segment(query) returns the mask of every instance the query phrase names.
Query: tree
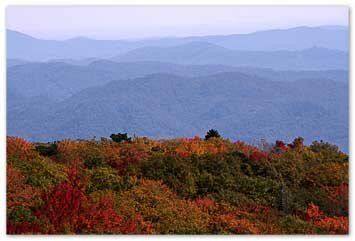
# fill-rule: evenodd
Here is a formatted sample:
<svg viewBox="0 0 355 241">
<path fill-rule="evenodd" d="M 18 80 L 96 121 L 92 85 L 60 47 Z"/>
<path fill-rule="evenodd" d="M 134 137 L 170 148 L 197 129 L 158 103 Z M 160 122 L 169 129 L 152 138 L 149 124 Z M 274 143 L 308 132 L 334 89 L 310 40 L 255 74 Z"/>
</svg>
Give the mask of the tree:
<svg viewBox="0 0 355 241">
<path fill-rule="evenodd" d="M 205 140 L 207 140 L 213 137 L 218 138 L 220 138 L 221 137 L 217 130 L 213 129 L 210 129 L 207 133 L 205 137 Z"/>
<path fill-rule="evenodd" d="M 127 136 L 127 133 L 118 133 L 116 134 L 111 134 L 110 137 L 113 141 L 119 143 L 123 141 L 130 142 L 131 142 L 131 138 Z"/>
<path fill-rule="evenodd" d="M 8 164 L 7 167 L 7 209 L 19 207 L 31 207 L 35 206 L 36 199 L 39 198 L 40 190 L 26 183 L 26 177 L 19 171 L 14 167 L 10 164 Z"/>
<path fill-rule="evenodd" d="M 38 210 L 37 215 L 43 220 L 48 220 L 51 225 L 49 228 L 49 232 L 58 233 L 78 233 L 82 222 L 81 213 L 82 207 L 83 209 L 83 204 L 87 202 L 87 197 L 84 191 L 87 183 L 82 181 L 79 175 L 78 169 L 75 167 L 68 167 L 67 170 L 68 180 L 62 182 L 58 184 L 47 193 L 43 197 L 44 205 Z"/>
<path fill-rule="evenodd" d="M 194 201 L 179 198 L 175 193 L 160 181 L 143 180 L 140 185 L 136 186 L 129 190 L 122 192 L 117 198 L 117 209 L 122 217 L 131 218 L 137 215 L 142 216 L 145 222 L 149 222 L 157 233 L 162 234 L 191 234 L 206 233 L 208 226 L 208 215 L 200 209 Z"/>
<path fill-rule="evenodd" d="M 58 147 L 56 143 L 52 143 L 52 144 L 43 145 L 39 145 L 35 147 L 36 151 L 40 153 L 43 156 L 53 156 L 58 154 Z"/>
</svg>

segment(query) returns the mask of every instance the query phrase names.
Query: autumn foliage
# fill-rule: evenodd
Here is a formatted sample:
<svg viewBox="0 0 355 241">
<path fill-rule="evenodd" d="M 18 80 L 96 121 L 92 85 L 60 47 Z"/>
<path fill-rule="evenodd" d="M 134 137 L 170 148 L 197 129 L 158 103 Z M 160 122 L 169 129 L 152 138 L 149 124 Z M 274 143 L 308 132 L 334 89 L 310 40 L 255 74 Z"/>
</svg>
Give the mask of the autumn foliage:
<svg viewBox="0 0 355 241">
<path fill-rule="evenodd" d="M 17 137 L 7 137 L 7 234 L 14 234 L 347 234 L 349 225 L 348 215 L 349 203 L 348 156 L 329 143 L 315 142 L 308 146 L 299 137 L 289 144 L 281 141 L 261 147 L 255 146 L 239 141 L 233 143 L 218 136 L 212 136 L 204 139 L 196 137 L 190 139 L 154 140 L 143 138 L 133 138 L 128 141 L 96 140 L 65 140 L 54 143 L 32 143 Z"/>
</svg>

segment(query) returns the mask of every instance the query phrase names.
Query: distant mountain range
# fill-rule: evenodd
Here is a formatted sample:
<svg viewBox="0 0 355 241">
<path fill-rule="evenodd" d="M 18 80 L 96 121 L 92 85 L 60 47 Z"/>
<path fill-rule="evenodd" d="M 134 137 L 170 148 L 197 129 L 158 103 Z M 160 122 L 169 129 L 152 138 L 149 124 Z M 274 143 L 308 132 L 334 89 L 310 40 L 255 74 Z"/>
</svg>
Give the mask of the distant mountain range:
<svg viewBox="0 0 355 241">
<path fill-rule="evenodd" d="M 8 111 L 7 120 L 8 135 L 19 135 L 34 141 L 47 141 L 68 138 L 90 138 L 94 136 L 108 136 L 114 132 L 124 132 L 157 138 L 202 135 L 208 128 L 217 128 L 225 137 L 233 139 L 239 138 L 252 142 L 264 138 L 268 140 L 283 139 L 288 141 L 297 136 L 303 136 L 308 141 L 318 139 L 326 140 L 340 145 L 343 150 L 347 150 L 348 116 L 348 82 L 323 79 L 304 79 L 281 81 L 282 78 L 272 81 L 259 76 L 236 72 L 223 72 L 205 76 L 186 77 L 163 73 L 158 73 L 131 79 L 118 78 L 114 81 L 108 81 L 104 84 L 90 87 L 86 86 L 57 100 L 53 99 L 55 93 L 59 93 L 59 89 L 52 91 L 51 87 L 43 86 L 43 91 L 38 88 L 38 95 L 14 87 L 21 86 L 26 89 L 25 84 L 8 85 Z M 91 81 L 100 79 L 94 77 L 102 74 L 90 66 L 77 73 L 72 70 L 83 67 L 52 63 L 39 65 L 38 70 L 49 64 L 48 73 L 60 80 L 63 88 L 67 88 L 81 86 L 72 82 L 71 73 L 82 74 L 91 69 L 83 79 L 75 78 L 82 84 L 86 78 Z M 309 72 L 313 75 L 317 73 L 321 76 L 322 72 Z M 10 73 L 17 67 L 9 68 Z M 18 67 L 24 68 L 29 65 L 23 65 Z M 291 76 L 297 77 L 297 72 Z M 306 75 L 302 72 L 299 77 Z M 11 83 L 13 77 L 9 77 Z"/>
<path fill-rule="evenodd" d="M 233 50 L 246 51 L 276 51 L 280 50 L 297 51 L 314 47 L 324 48 L 344 51 L 348 51 L 349 37 L 348 28 L 343 26 L 322 26 L 318 27 L 298 27 L 289 29 L 261 31 L 248 34 L 219 35 L 175 38 L 162 38 L 143 40 L 130 41 L 124 40 L 96 40 L 83 37 L 74 38 L 62 41 L 38 39 L 16 31 L 11 30 L 7 30 L 7 58 L 14 58 L 32 61 L 43 61 L 53 59 L 73 59 L 96 58 L 111 58 L 135 49 L 147 46 L 154 47 L 169 47 L 186 44 L 192 42 L 201 42 L 213 44 L 222 47 Z"/>
<path fill-rule="evenodd" d="M 233 140 L 240 139 L 255 143 L 263 138 L 269 141 L 280 139 L 289 141 L 298 136 L 303 136 L 307 142 L 322 139 L 339 145 L 343 151 L 348 151 L 348 64 L 349 60 L 348 43 L 348 28 L 340 26 L 322 26 L 262 31 L 249 34 L 154 39 L 134 41 L 112 40 L 95 40 L 82 37 L 61 41 L 38 39 L 15 31 L 7 30 L 7 134 L 26 138 L 32 141 L 52 141 L 67 138 L 87 138 L 108 136 L 112 133 L 122 132 L 155 138 L 165 138 L 203 136 L 207 129 L 215 128 L 225 137 Z"/>
<path fill-rule="evenodd" d="M 41 63 L 22 63 L 9 67 L 7 71 L 8 88 L 24 97 L 33 97 L 43 95 L 47 96 L 55 100 L 64 99 L 86 88 L 103 85 L 111 81 L 136 78 L 155 73 L 167 73 L 187 77 L 192 77 L 209 75 L 226 72 L 238 72 L 254 76 L 259 76 L 268 81 L 292 81 L 302 79 L 332 80 L 337 81 L 346 82 L 348 78 L 348 72 L 343 70 L 309 71 L 277 71 L 270 69 L 250 67 L 236 67 L 220 65 L 183 65 L 159 62 L 135 62 L 121 63 L 105 60 L 99 60 L 86 65 L 79 66 L 61 62 Z"/>
<path fill-rule="evenodd" d="M 184 64 L 219 64 L 235 66 L 250 66 L 276 69 L 283 70 L 311 70 L 334 69 L 348 69 L 348 56 L 347 52 L 316 47 L 304 50 L 296 51 L 283 50 L 277 51 L 240 51 L 227 49 L 214 44 L 199 42 L 191 42 L 186 44 L 172 47 L 145 47 L 136 49 L 124 54 L 114 57 L 112 60 L 119 62 L 154 61 L 166 62 Z"/>
</svg>

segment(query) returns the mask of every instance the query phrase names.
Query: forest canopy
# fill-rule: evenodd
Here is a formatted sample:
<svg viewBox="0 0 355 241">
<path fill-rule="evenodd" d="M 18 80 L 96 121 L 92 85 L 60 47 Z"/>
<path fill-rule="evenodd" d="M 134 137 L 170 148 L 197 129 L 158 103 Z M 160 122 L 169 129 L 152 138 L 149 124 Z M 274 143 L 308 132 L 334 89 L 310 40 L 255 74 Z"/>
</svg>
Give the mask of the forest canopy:
<svg viewBox="0 0 355 241">
<path fill-rule="evenodd" d="M 218 131 L 203 139 L 198 137 L 166 140 L 155 140 L 139 137 L 130 138 L 122 133 L 111 136 L 112 140 L 103 138 L 99 140 L 64 140 L 52 143 L 32 143 L 17 137 L 7 137 L 7 234 L 14 234 L 217 234 L 348 234 L 348 155 L 342 153 L 335 145 L 317 140 L 308 146 L 304 144 L 302 138 L 296 138 L 291 144 L 278 141 L 274 144 L 261 147 L 252 146 L 241 141 L 232 142 L 219 136 Z"/>
</svg>

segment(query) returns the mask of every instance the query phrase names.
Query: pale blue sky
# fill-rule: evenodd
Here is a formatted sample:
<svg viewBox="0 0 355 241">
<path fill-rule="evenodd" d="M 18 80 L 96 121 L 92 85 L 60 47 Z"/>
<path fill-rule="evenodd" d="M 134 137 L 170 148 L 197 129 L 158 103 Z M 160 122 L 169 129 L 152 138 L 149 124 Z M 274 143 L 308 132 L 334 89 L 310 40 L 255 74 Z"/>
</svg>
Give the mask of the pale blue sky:
<svg viewBox="0 0 355 241">
<path fill-rule="evenodd" d="M 194 6 L 169 6 L 79 6 L 41 6 L 8 6 L 6 12 L 7 28 L 20 31 L 38 38 L 53 39 L 64 39 L 81 36 L 99 39 L 114 39 L 143 38 L 173 36 L 185 36 L 219 34 L 247 33 L 265 29 L 286 28 L 298 26 L 341 25 L 348 25 L 349 8 L 342 6 L 325 6 L 321 7 L 311 6 L 285 6 L 281 7 L 271 6 Z"/>
</svg>

